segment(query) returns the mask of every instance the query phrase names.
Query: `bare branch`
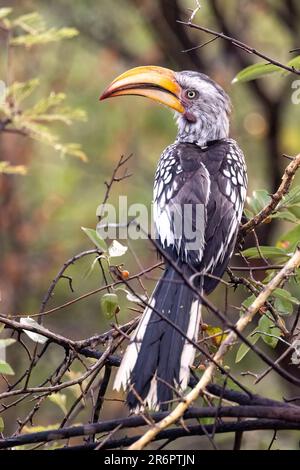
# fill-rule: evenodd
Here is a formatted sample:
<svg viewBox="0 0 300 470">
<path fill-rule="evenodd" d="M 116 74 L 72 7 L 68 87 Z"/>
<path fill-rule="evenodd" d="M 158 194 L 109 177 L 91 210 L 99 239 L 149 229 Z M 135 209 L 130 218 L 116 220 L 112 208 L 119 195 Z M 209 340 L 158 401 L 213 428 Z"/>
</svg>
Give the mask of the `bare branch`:
<svg viewBox="0 0 300 470">
<path fill-rule="evenodd" d="M 190 28 L 202 31 L 215 36 L 216 37 L 221 38 L 229 42 L 234 46 L 239 48 L 250 54 L 253 54 L 280 68 L 296 75 L 300 75 L 300 70 L 296 69 L 295 67 L 286 65 L 272 58 L 252 47 L 241 41 L 230 36 L 223 34 L 225 33 L 215 31 L 206 27 L 195 24 L 189 21 L 182 21 L 178 20 L 179 23 L 184 25 Z"/>
</svg>

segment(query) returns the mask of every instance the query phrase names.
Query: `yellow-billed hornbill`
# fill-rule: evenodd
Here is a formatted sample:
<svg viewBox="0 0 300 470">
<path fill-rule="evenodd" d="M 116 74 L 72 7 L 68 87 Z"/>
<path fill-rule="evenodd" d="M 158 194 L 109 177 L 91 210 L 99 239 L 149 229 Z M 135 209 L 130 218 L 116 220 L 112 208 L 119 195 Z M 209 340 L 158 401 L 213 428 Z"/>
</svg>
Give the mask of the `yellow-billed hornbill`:
<svg viewBox="0 0 300 470">
<path fill-rule="evenodd" d="M 246 196 L 247 178 L 243 153 L 235 141 L 229 138 L 229 116 L 231 108 L 230 99 L 221 87 L 204 74 L 192 71 L 174 72 L 168 69 L 154 66 L 145 66 L 132 69 L 117 77 L 104 92 L 100 99 L 124 95 L 138 95 L 147 97 L 164 104 L 175 110 L 178 132 L 175 142 L 165 149 L 160 158 L 155 176 L 154 189 L 154 221 L 158 242 L 163 250 L 175 261 L 181 272 L 190 278 L 205 294 L 209 294 L 216 286 L 226 267 L 233 252 Z M 152 409 L 166 409 L 173 396 L 174 388 L 183 392 L 187 385 L 196 350 L 187 338 L 197 342 L 200 318 L 199 298 L 170 264 L 166 262 L 165 270 L 154 291 L 136 330 L 132 336 L 115 379 L 114 388 L 118 390 L 122 388 L 129 390 L 127 402 L 131 410 L 138 410 L 141 406 L 141 400 Z M 197 244 L 191 245 L 185 229 L 196 236 Z M 165 316 L 183 332 L 184 336 L 161 316 Z M 185 227 L 183 231 L 178 230 L 178 225 Z M 200 212 L 195 211 L 197 207 L 203 208 Z M 191 211 L 184 211 L 185 207 L 190 207 Z"/>
</svg>

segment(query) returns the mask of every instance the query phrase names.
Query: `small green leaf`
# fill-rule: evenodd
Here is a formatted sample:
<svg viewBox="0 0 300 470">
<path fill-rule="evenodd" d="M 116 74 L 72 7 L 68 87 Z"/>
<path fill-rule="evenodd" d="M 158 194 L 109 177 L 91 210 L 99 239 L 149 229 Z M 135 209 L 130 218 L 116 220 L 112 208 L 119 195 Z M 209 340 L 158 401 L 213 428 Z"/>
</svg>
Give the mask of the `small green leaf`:
<svg viewBox="0 0 300 470">
<path fill-rule="evenodd" d="M 15 374 L 13 370 L 10 365 L 6 362 L 2 360 L 0 360 L 0 374 L 9 375 L 13 375 Z"/>
<path fill-rule="evenodd" d="M 245 343 L 242 343 L 239 348 L 236 355 L 235 362 L 237 363 L 241 361 L 246 355 L 250 350 L 250 346 L 249 348 Z M 251 334 L 247 336 L 248 341 L 253 345 L 258 341 L 259 337 L 259 335 L 258 334 L 254 334 L 257 330 L 257 328 L 255 328 Z"/>
<path fill-rule="evenodd" d="M 244 215 L 246 216 L 247 220 L 250 220 L 253 216 L 254 215 L 252 211 L 247 209 L 248 208 L 244 208 Z"/>
<path fill-rule="evenodd" d="M 253 191 L 252 196 L 248 197 L 247 200 L 249 206 L 252 210 L 254 215 L 255 214 L 261 211 L 271 200 L 271 198 L 269 194 L 266 190 L 255 190 L 257 191 Z"/>
<path fill-rule="evenodd" d="M 231 390 L 240 391 L 240 388 L 238 384 L 229 377 L 227 377 L 226 382 L 226 387 L 230 388 Z M 219 382 L 219 384 L 222 388 L 224 385 L 224 377 L 222 374 L 221 379 Z"/>
<path fill-rule="evenodd" d="M 278 206 L 279 208 L 283 207 L 287 207 L 300 204 L 300 186 L 298 185 L 297 185 L 286 194 L 280 202 Z"/>
<path fill-rule="evenodd" d="M 100 237 L 96 231 L 96 230 L 90 228 L 82 227 L 80 228 L 85 232 L 88 237 L 93 243 L 98 248 L 102 251 L 107 252 L 107 245 L 105 241 Z"/>
<path fill-rule="evenodd" d="M 248 258 L 253 259 L 261 258 L 260 253 L 260 252 L 264 256 L 268 258 L 287 258 L 288 256 L 285 250 L 282 249 L 277 247 L 269 246 L 260 246 L 260 251 L 261 252 L 258 251 L 257 247 L 248 248 L 242 252 L 243 255 Z"/>
<path fill-rule="evenodd" d="M 4 422 L 2 417 L 0 417 L 0 433 L 2 433 L 4 429 Z"/>
<path fill-rule="evenodd" d="M 279 315 L 283 316 L 284 315 L 291 315 L 293 312 L 293 304 L 290 302 L 284 299 L 275 298 L 274 306 Z"/>
<path fill-rule="evenodd" d="M 203 425 L 204 426 L 214 424 L 215 420 L 215 418 L 213 417 L 205 417 L 203 418 L 197 418 L 198 423 Z"/>
<path fill-rule="evenodd" d="M 29 48 L 35 45 L 42 44 L 46 44 L 52 42 L 56 42 L 65 39 L 71 38 L 77 35 L 78 31 L 74 28 L 64 28 L 58 29 L 54 28 L 50 28 L 46 30 L 39 33 L 29 34 L 20 35 L 11 39 L 10 41 L 10 45 L 15 46 L 24 46 Z"/>
<path fill-rule="evenodd" d="M 283 210 L 281 209 L 279 210 L 271 216 L 274 219 L 279 219 L 289 221 L 287 222 L 298 223 L 299 221 L 299 219 L 292 213 L 290 209 L 288 210 Z"/>
<path fill-rule="evenodd" d="M 235 83 L 245 82 L 264 77 L 269 74 L 282 71 L 282 69 L 276 65 L 264 63 L 258 63 L 249 66 L 240 71 L 234 78 L 232 81 L 233 85 Z"/>
<path fill-rule="evenodd" d="M 221 343 L 225 340 L 228 335 L 229 334 L 225 333 L 224 332 L 220 327 L 216 327 L 211 325 L 207 325 L 205 332 L 211 340 L 215 346 L 220 346 Z"/>
<path fill-rule="evenodd" d="M 30 80 L 26 82 L 14 82 L 7 90 L 7 95 L 8 97 L 12 97 L 17 103 L 20 103 L 33 93 L 33 92 L 38 86 L 40 82 L 39 79 L 35 78 Z"/>
<path fill-rule="evenodd" d="M 113 293 L 108 293 L 103 295 L 100 301 L 101 309 L 105 316 L 109 319 L 113 317 L 118 313 L 120 309 L 117 295 Z"/>
<path fill-rule="evenodd" d="M 38 33 L 44 31 L 46 28 L 46 24 L 42 16 L 37 12 L 33 12 L 20 16 L 13 21 L 14 26 L 18 26 L 24 30 L 25 31 L 32 34 Z"/>
<path fill-rule="evenodd" d="M 54 393 L 48 396 L 49 400 L 56 404 L 62 411 L 65 415 L 67 412 L 66 403 L 67 397 L 65 394 L 59 393 Z"/>
<path fill-rule="evenodd" d="M 278 288 L 276 288 L 273 293 L 274 296 L 280 299 L 289 301 L 290 302 L 295 305 L 299 305 L 300 301 L 296 298 L 292 296 L 290 292 L 284 289 Z"/>
<path fill-rule="evenodd" d="M 294 67 L 296 69 L 300 69 L 300 55 L 299 55 L 295 57 L 289 61 L 287 65 L 291 67 Z"/>
<path fill-rule="evenodd" d="M 270 319 L 265 315 L 264 315 L 259 319 L 258 329 L 262 332 L 267 334 L 261 334 L 259 335 L 265 343 L 269 346 L 273 348 L 275 348 L 278 342 L 278 337 L 280 337 L 281 333 L 279 329 L 280 328 L 275 327 L 275 326 L 272 320 Z M 273 336 L 268 336 L 270 335 L 275 335 Z"/>
<path fill-rule="evenodd" d="M 245 308 L 241 309 L 240 314 L 244 316 L 245 310 L 244 309 L 247 309 L 248 309 L 251 304 L 253 303 L 256 298 L 254 294 L 251 295 L 243 301 L 242 306 Z"/>
</svg>

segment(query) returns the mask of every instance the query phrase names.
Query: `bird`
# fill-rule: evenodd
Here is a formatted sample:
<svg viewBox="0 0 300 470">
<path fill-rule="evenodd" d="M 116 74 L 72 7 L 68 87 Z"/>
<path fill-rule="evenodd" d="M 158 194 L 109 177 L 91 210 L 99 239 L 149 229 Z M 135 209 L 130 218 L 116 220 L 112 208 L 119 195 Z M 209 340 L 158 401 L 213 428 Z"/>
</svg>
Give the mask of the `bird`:
<svg viewBox="0 0 300 470">
<path fill-rule="evenodd" d="M 218 284 L 234 251 L 246 196 L 248 179 L 244 155 L 238 144 L 229 136 L 229 120 L 232 107 L 230 98 L 221 86 L 205 74 L 197 71 L 174 71 L 160 66 L 139 66 L 122 73 L 105 89 L 99 100 L 118 96 L 135 95 L 146 97 L 166 106 L 174 112 L 178 131 L 175 141 L 164 150 L 159 160 L 154 179 L 153 202 L 153 220 L 156 234 L 155 239 L 160 252 L 164 254 L 165 269 L 152 294 L 136 329 L 130 339 L 114 381 L 114 389 L 127 391 L 127 404 L 131 412 L 137 413 L 147 408 L 154 410 L 168 410 L 188 386 L 192 366 L 194 362 L 201 318 L 201 296 L 210 294 Z M 192 284 L 183 281 L 189 279 Z"/>
</svg>

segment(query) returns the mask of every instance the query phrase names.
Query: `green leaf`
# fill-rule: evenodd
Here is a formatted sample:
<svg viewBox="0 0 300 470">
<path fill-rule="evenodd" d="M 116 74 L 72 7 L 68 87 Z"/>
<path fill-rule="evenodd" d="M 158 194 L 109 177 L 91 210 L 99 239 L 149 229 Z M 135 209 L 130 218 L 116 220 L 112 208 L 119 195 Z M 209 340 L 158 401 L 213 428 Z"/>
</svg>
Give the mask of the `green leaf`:
<svg viewBox="0 0 300 470">
<path fill-rule="evenodd" d="M 28 33 L 33 34 L 35 34 L 44 31 L 46 28 L 46 24 L 43 18 L 40 14 L 36 12 L 31 12 L 33 13 L 26 14 L 19 17 L 14 20 L 13 23 L 14 26 L 18 26 Z"/>
<path fill-rule="evenodd" d="M 23 433 L 27 434 L 28 433 L 35 433 L 44 431 L 48 431 L 53 430 L 53 431 L 57 430 L 60 426 L 60 423 L 53 423 L 55 424 L 45 425 L 35 425 L 37 426 L 25 425 L 23 428 Z M 21 446 L 18 446 L 18 450 L 20 447 Z"/>
<path fill-rule="evenodd" d="M 264 333 L 267 333 L 265 334 L 260 334 L 261 337 L 264 342 L 269 346 L 273 348 L 275 348 L 278 342 L 278 338 L 281 334 L 281 332 L 279 328 L 275 327 L 273 321 L 270 319 L 265 315 L 264 315 L 259 319 L 258 329 Z M 267 336 L 269 335 L 275 335 L 273 336 Z"/>
<path fill-rule="evenodd" d="M 278 206 L 279 208 L 283 207 L 287 207 L 291 206 L 298 205 L 300 204 L 300 186 L 298 185 L 292 189 L 283 197 Z"/>
<path fill-rule="evenodd" d="M 250 196 L 247 200 L 249 206 L 252 210 L 254 215 L 255 214 L 261 211 L 271 200 L 271 198 L 269 194 L 266 190 L 255 190 L 257 191 L 253 191 L 252 196 Z"/>
<path fill-rule="evenodd" d="M 23 112 L 23 116 L 27 119 L 38 119 L 39 122 L 50 122 L 59 121 L 64 123 L 67 125 L 71 125 L 74 120 L 81 121 L 86 120 L 86 114 L 84 110 L 77 108 L 73 108 L 66 106 L 61 106 L 65 100 L 67 96 L 63 93 L 57 93 L 51 92 L 49 96 L 40 100 L 31 108 Z"/>
<path fill-rule="evenodd" d="M 256 298 L 257 297 L 253 294 L 251 295 L 243 301 L 242 306 L 245 308 L 243 309 L 241 309 L 240 313 L 242 316 L 245 312 L 245 310 L 244 309 L 248 309 L 251 304 L 253 303 Z"/>
<path fill-rule="evenodd" d="M 288 255 L 285 250 L 284 250 L 280 248 L 271 246 L 272 247 L 266 246 L 260 246 L 260 251 L 262 255 L 268 258 L 283 258 L 287 259 Z M 243 255 L 248 258 L 253 259 L 261 258 L 260 254 L 257 248 L 258 247 L 252 247 L 247 249 L 242 252 Z"/>
<path fill-rule="evenodd" d="M 297 56 L 290 60 L 287 64 L 288 66 L 293 67 L 299 70 L 300 68 L 300 55 Z"/>
<path fill-rule="evenodd" d="M 82 227 L 80 228 L 85 232 L 88 237 L 93 243 L 98 248 L 102 251 L 107 252 L 107 245 L 105 241 L 100 237 L 96 231 L 96 230 L 90 228 Z"/>
<path fill-rule="evenodd" d="M 247 220 L 250 220 L 253 216 L 254 215 L 252 211 L 247 209 L 248 208 L 244 208 L 244 215 L 246 216 Z"/>
<path fill-rule="evenodd" d="M 275 213 L 270 216 L 274 219 L 279 219 L 289 221 L 287 222 L 298 223 L 299 221 L 299 219 L 290 211 L 292 210 L 282 210 L 280 209 Z"/>
<path fill-rule="evenodd" d="M 249 66 L 240 71 L 234 78 L 232 81 L 233 84 L 238 83 L 250 81 L 259 78 L 265 77 L 265 76 L 275 72 L 279 72 L 283 70 L 282 69 L 276 65 L 264 63 L 258 63 Z"/>
<path fill-rule="evenodd" d="M 299 305 L 300 303 L 300 301 L 296 298 L 292 296 L 290 292 L 284 289 L 278 288 L 276 288 L 273 293 L 273 297 L 274 296 L 282 300 L 285 300 L 290 302 L 295 305 Z"/>
<path fill-rule="evenodd" d="M 67 410 L 66 405 L 67 396 L 65 394 L 59 393 L 54 393 L 48 396 L 49 400 L 56 404 L 62 411 L 65 414 L 67 414 Z"/>
<path fill-rule="evenodd" d="M 0 360 L 0 374 L 9 375 L 13 375 L 15 374 L 13 370 L 10 365 L 6 362 L 2 360 Z"/>
<path fill-rule="evenodd" d="M 118 313 L 120 309 L 119 306 L 118 297 L 116 294 L 112 293 L 108 293 L 103 295 L 100 301 L 101 309 L 105 316 L 109 319 L 113 317 Z"/>
<path fill-rule="evenodd" d="M 284 299 L 276 298 L 274 304 L 274 306 L 279 315 L 283 316 L 284 315 L 291 315 L 293 312 L 293 304 L 290 302 Z"/>
<path fill-rule="evenodd" d="M 74 36 L 78 35 L 78 31 L 74 28 L 64 28 L 58 29 L 54 28 L 50 28 L 49 30 L 43 31 L 39 33 L 21 35 L 11 39 L 10 41 L 10 45 L 15 46 L 24 46 L 28 48 L 36 45 L 59 41 L 63 39 L 73 38 Z"/>
<path fill-rule="evenodd" d="M 220 327 L 216 327 L 211 325 L 207 325 L 205 332 L 211 340 L 215 346 L 220 346 L 221 343 L 225 340 L 228 335 L 228 334 L 223 331 Z"/>
<path fill-rule="evenodd" d="M 35 78 L 30 80 L 26 82 L 14 82 L 7 90 L 7 95 L 8 97 L 12 97 L 16 102 L 20 104 L 23 100 L 30 96 L 40 83 L 39 79 Z"/>
<path fill-rule="evenodd" d="M 0 433 L 2 433 L 4 429 L 4 422 L 2 417 L 0 417 Z"/>
<path fill-rule="evenodd" d="M 59 93 L 51 92 L 49 96 L 45 98 L 40 99 L 34 106 L 34 107 L 29 109 L 24 112 L 25 115 L 38 115 L 46 113 L 50 108 L 56 107 L 66 100 L 66 95 L 63 93 Z"/>
<path fill-rule="evenodd" d="M 74 157 L 79 159 L 84 162 L 87 162 L 88 160 L 87 156 L 83 150 L 81 149 L 81 145 L 76 143 L 70 143 L 64 144 L 58 143 L 54 145 L 54 149 L 60 152 L 62 157 L 66 155 Z"/>
<path fill-rule="evenodd" d="M 249 348 L 245 343 L 242 343 L 239 348 L 236 355 L 235 362 L 237 363 L 241 361 L 246 355 L 250 350 L 250 346 Z M 255 328 L 251 334 L 247 336 L 248 341 L 253 345 L 258 341 L 259 337 L 259 335 L 258 334 L 254 334 L 257 330 L 257 328 Z"/>
<path fill-rule="evenodd" d="M 63 157 L 67 155 L 75 157 L 85 162 L 87 161 L 87 157 L 81 148 L 80 144 L 72 143 L 63 143 L 59 142 L 58 137 L 49 130 L 49 128 L 39 123 L 32 120 L 27 120 L 25 115 L 23 120 L 22 117 L 19 122 L 19 127 L 22 131 L 26 133 L 33 139 L 53 147 L 55 151 L 60 152 L 61 156 Z"/>
<path fill-rule="evenodd" d="M 281 72 L 285 75 L 292 73 L 274 64 L 266 63 L 258 63 L 249 66 L 243 69 L 236 75 L 232 81 L 232 83 L 245 82 L 253 80 L 258 78 L 262 78 L 272 73 L 276 73 Z M 300 69 L 300 56 L 296 56 L 287 63 L 288 67 L 293 67 L 296 69 Z"/>
<path fill-rule="evenodd" d="M 204 426 L 214 424 L 215 420 L 215 418 L 213 417 L 205 417 L 203 418 L 197 418 L 198 423 L 203 425 Z"/>
</svg>

